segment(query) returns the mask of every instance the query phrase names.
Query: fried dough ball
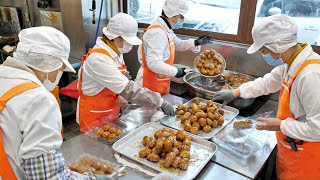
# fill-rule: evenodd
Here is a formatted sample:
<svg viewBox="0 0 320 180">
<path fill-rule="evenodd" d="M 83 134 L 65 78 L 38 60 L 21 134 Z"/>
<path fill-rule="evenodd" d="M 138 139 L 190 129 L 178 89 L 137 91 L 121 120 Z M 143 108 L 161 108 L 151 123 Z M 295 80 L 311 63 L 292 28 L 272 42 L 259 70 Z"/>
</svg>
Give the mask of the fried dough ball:
<svg viewBox="0 0 320 180">
<path fill-rule="evenodd" d="M 187 117 L 185 113 L 183 116 L 182 115 L 180 119 L 182 123 L 183 123 L 190 118 L 188 116 Z"/>
<path fill-rule="evenodd" d="M 207 70 L 203 68 L 201 68 L 200 71 L 201 74 L 206 75 L 208 74 L 208 70 Z"/>
<path fill-rule="evenodd" d="M 208 112 L 207 115 L 208 118 L 212 120 L 215 119 L 214 114 L 210 112 Z"/>
<path fill-rule="evenodd" d="M 197 68 L 202 68 L 203 64 L 200 62 L 199 61 L 196 65 Z"/>
<path fill-rule="evenodd" d="M 186 139 L 188 139 L 190 142 L 192 140 L 191 136 L 187 136 Z"/>
<path fill-rule="evenodd" d="M 207 107 L 211 107 L 213 105 L 213 101 L 212 100 L 208 100 L 206 103 L 207 105 Z"/>
<path fill-rule="evenodd" d="M 214 72 L 215 75 L 219 75 L 221 72 L 221 70 L 219 69 L 215 69 Z"/>
<path fill-rule="evenodd" d="M 216 54 L 216 51 L 213 49 L 210 50 L 210 55 L 213 56 Z"/>
<path fill-rule="evenodd" d="M 96 132 L 97 137 L 101 138 L 103 133 L 104 133 L 104 130 L 102 129 L 100 129 L 97 131 Z"/>
<path fill-rule="evenodd" d="M 179 110 L 175 113 L 178 115 L 184 115 L 186 113 L 182 110 Z"/>
<path fill-rule="evenodd" d="M 191 119 L 189 119 L 192 124 L 198 121 L 198 120 L 197 116 L 194 115 L 189 118 Z"/>
<path fill-rule="evenodd" d="M 204 118 L 200 118 L 199 121 L 200 126 L 205 126 L 207 123 L 206 119 Z"/>
<path fill-rule="evenodd" d="M 158 150 L 155 146 L 151 151 L 151 153 L 158 154 L 159 155 L 163 152 L 163 148 L 159 149 Z"/>
<path fill-rule="evenodd" d="M 181 147 L 182 143 L 181 141 L 175 140 L 174 143 L 174 147 L 179 149 Z"/>
<path fill-rule="evenodd" d="M 219 125 L 218 124 L 217 120 L 213 120 L 212 123 L 213 121 L 212 126 L 214 128 L 215 128 Z"/>
<path fill-rule="evenodd" d="M 114 127 L 110 127 L 109 130 L 110 133 L 115 133 L 117 129 Z"/>
<path fill-rule="evenodd" d="M 159 149 L 163 149 L 164 143 L 164 141 L 159 139 L 157 140 L 156 141 L 156 148 Z"/>
<path fill-rule="evenodd" d="M 196 122 L 192 124 L 192 127 L 197 127 L 197 129 L 200 129 L 200 124 L 197 122 Z"/>
<path fill-rule="evenodd" d="M 203 127 L 203 131 L 207 133 L 211 132 L 212 130 L 211 126 L 210 125 L 206 125 Z"/>
<path fill-rule="evenodd" d="M 200 104 L 200 108 L 202 111 L 206 111 L 207 109 L 207 105 L 206 104 L 202 104 L 201 106 Z"/>
<path fill-rule="evenodd" d="M 221 64 L 223 63 L 223 60 L 221 58 L 217 58 L 218 63 Z"/>
<path fill-rule="evenodd" d="M 207 118 L 206 119 L 207 123 L 206 121 L 207 125 L 212 126 L 213 122 L 211 119 Z"/>
<path fill-rule="evenodd" d="M 202 53 L 206 56 L 208 56 L 210 53 L 210 51 L 208 50 L 206 50 Z"/>
<path fill-rule="evenodd" d="M 185 131 L 181 130 L 178 130 L 178 132 L 176 138 L 177 140 L 182 141 L 186 138 L 187 135 L 186 135 Z"/>
<path fill-rule="evenodd" d="M 151 152 L 150 149 L 147 148 L 139 151 L 139 156 L 140 158 L 144 158 L 148 156 L 148 154 L 152 153 Z"/>
<path fill-rule="evenodd" d="M 195 97 L 193 101 L 195 104 L 199 105 L 201 100 L 199 97 Z"/>
<path fill-rule="evenodd" d="M 96 162 L 91 165 L 92 167 L 96 169 L 96 170 L 101 168 L 102 164 L 101 163 L 96 161 Z"/>
<path fill-rule="evenodd" d="M 201 54 L 200 57 L 202 60 L 206 59 L 206 55 L 205 54 Z"/>
<path fill-rule="evenodd" d="M 149 139 L 149 137 L 148 136 L 144 136 L 143 141 L 143 145 L 145 145 L 146 146 Z"/>
<path fill-rule="evenodd" d="M 190 118 L 192 114 L 190 112 L 186 112 L 184 115 L 189 118 Z"/>
<path fill-rule="evenodd" d="M 154 136 L 157 140 L 161 135 L 162 131 L 160 130 L 156 131 L 156 133 L 154 135 Z"/>
<path fill-rule="evenodd" d="M 110 132 L 106 131 L 102 134 L 103 139 L 104 138 L 108 138 L 110 134 Z"/>
<path fill-rule="evenodd" d="M 245 123 L 248 124 L 253 124 L 253 121 L 251 120 L 245 120 Z"/>
<path fill-rule="evenodd" d="M 199 128 L 195 127 L 191 127 L 190 130 L 191 133 L 194 134 L 198 134 L 198 132 Z"/>
<path fill-rule="evenodd" d="M 147 142 L 147 147 L 151 149 L 155 147 L 156 146 L 156 142 L 155 138 L 150 137 Z"/>
<path fill-rule="evenodd" d="M 214 113 L 216 110 L 216 108 L 212 107 L 208 107 L 207 109 L 207 113 L 210 113 L 208 112 Z"/>
<path fill-rule="evenodd" d="M 171 136 L 171 131 L 167 132 L 169 131 L 163 131 L 162 133 L 162 137 L 166 137 L 166 138 L 170 136 Z"/>
<path fill-rule="evenodd" d="M 103 128 L 104 131 L 108 131 L 110 129 L 110 125 L 108 124 L 106 124 Z"/>
<path fill-rule="evenodd" d="M 209 64 L 207 60 L 206 63 L 203 64 L 203 68 L 208 69 L 209 68 Z"/>
<path fill-rule="evenodd" d="M 106 164 L 104 164 L 101 166 L 101 170 L 108 174 L 111 174 L 114 170 L 115 169 Z"/>
<path fill-rule="evenodd" d="M 188 168 L 189 164 L 189 160 L 185 158 L 184 158 L 180 160 L 179 167 L 181 170 L 186 170 Z"/>
<path fill-rule="evenodd" d="M 180 163 L 181 157 L 176 157 L 174 161 L 171 165 L 173 168 L 178 168 Z"/>
<path fill-rule="evenodd" d="M 195 114 L 200 110 L 198 106 L 195 106 L 189 111 L 193 114 Z"/>
<path fill-rule="evenodd" d="M 88 158 L 84 158 L 80 160 L 80 164 L 82 165 L 86 165 L 90 166 L 96 162 L 92 159 Z"/>
<path fill-rule="evenodd" d="M 171 136 L 176 136 L 177 132 L 175 131 L 171 131 Z"/>
<path fill-rule="evenodd" d="M 183 123 L 186 124 L 191 124 L 191 123 L 190 119 L 188 119 Z"/>
<path fill-rule="evenodd" d="M 160 156 L 163 160 L 165 158 L 167 153 L 163 151 L 160 155 Z"/>
<path fill-rule="evenodd" d="M 152 162 L 158 162 L 160 158 L 159 155 L 152 153 L 151 153 L 147 155 L 147 159 Z"/>
<path fill-rule="evenodd" d="M 212 76 L 214 76 L 215 75 L 215 71 L 213 70 L 209 70 L 207 74 L 207 75 Z"/>
<path fill-rule="evenodd" d="M 164 151 L 167 152 L 171 152 L 173 148 L 173 142 L 168 140 L 167 139 L 164 143 Z"/>
<path fill-rule="evenodd" d="M 175 147 L 174 147 L 172 151 L 173 152 L 178 156 L 180 153 L 179 149 Z"/>
<path fill-rule="evenodd" d="M 172 152 L 170 153 L 167 154 L 163 165 L 164 165 L 165 168 L 170 168 L 176 157 L 175 153 Z M 174 154 L 172 155 L 171 153 L 172 153 Z"/>
<path fill-rule="evenodd" d="M 194 103 L 192 103 L 189 105 L 189 109 L 191 109 L 195 106 L 198 106 Z"/>
<path fill-rule="evenodd" d="M 191 146 L 191 141 L 188 139 L 186 139 L 183 141 L 183 145 Z"/>
<path fill-rule="evenodd" d="M 117 135 L 113 133 L 108 136 L 108 141 L 113 141 L 116 137 Z"/>
<path fill-rule="evenodd" d="M 171 158 L 175 159 L 176 157 L 176 153 L 172 152 L 168 153 L 167 152 L 166 158 L 170 157 Z"/>
<path fill-rule="evenodd" d="M 185 106 L 186 105 L 180 104 L 178 104 L 177 109 L 179 110 L 183 110 Z"/>
<path fill-rule="evenodd" d="M 189 131 L 190 131 L 191 125 L 190 123 L 185 123 L 184 126 L 184 130 Z"/>
<path fill-rule="evenodd" d="M 115 133 L 117 137 L 118 136 L 122 134 L 122 131 L 119 129 L 117 129 Z"/>
<path fill-rule="evenodd" d="M 218 125 L 222 125 L 224 122 L 224 118 L 223 117 L 219 117 L 217 121 Z"/>
<path fill-rule="evenodd" d="M 182 158 L 190 159 L 190 153 L 187 151 L 181 151 L 179 156 Z"/>
<path fill-rule="evenodd" d="M 225 112 L 223 111 L 225 110 L 220 109 L 219 108 L 218 113 L 223 116 Z"/>
<path fill-rule="evenodd" d="M 100 170 L 97 170 L 92 173 L 100 175 L 105 175 L 104 171 Z"/>
</svg>

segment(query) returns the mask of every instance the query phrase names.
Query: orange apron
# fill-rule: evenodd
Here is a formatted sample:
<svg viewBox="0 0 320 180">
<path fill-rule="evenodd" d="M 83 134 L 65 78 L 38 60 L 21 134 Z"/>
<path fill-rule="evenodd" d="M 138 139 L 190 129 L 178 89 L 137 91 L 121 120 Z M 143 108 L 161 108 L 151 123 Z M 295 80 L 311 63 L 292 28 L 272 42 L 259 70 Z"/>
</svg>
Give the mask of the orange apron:
<svg viewBox="0 0 320 180">
<path fill-rule="evenodd" d="M 6 155 L 6 153 L 4 149 L 2 135 L 2 131 L 0 128 L 0 177 L 4 180 L 13 180 L 17 179 L 13 170 Z M 8 91 L 1 97 L 0 98 L 0 112 L 5 108 L 6 104 L 9 100 L 15 96 L 20 94 L 26 91 L 37 88 L 39 85 L 32 82 L 28 82 L 28 83 L 21 84 L 19 85 L 14 87 Z"/>
<path fill-rule="evenodd" d="M 320 142 L 308 142 L 300 140 L 295 140 L 285 135 L 280 131 L 276 132 L 278 148 L 277 155 L 277 176 L 279 180 L 288 179 L 292 180 L 299 179 L 320 179 Z M 290 82 L 286 82 L 282 76 L 283 80 L 282 87 L 280 93 L 278 110 L 277 119 L 284 120 L 288 118 L 296 119 L 292 113 L 291 113 L 289 104 L 290 102 L 290 97 L 291 87 L 295 79 L 304 68 L 310 64 L 320 64 L 320 60 L 307 60 L 301 65 L 292 78 Z M 292 150 L 295 149 L 296 151 Z"/>
<path fill-rule="evenodd" d="M 109 116 L 111 121 L 115 120 L 119 117 L 120 109 L 116 102 L 118 95 L 110 90 L 106 88 L 97 94 L 93 96 L 87 96 L 82 93 L 82 73 L 81 71 L 78 86 L 78 90 L 80 95 L 79 110 L 79 118 L 81 133 L 92 129 L 98 126 L 102 126 L 104 122 L 101 121 L 104 117 Z M 92 53 L 99 53 L 107 55 L 111 58 L 111 56 L 106 50 L 99 48 L 94 49 L 90 49 L 87 55 L 82 57 L 82 64 L 84 64 L 88 56 Z M 126 73 L 126 65 L 121 65 L 123 66 L 118 68 L 121 73 L 124 74 Z M 96 121 L 98 124 L 91 124 Z"/>
<path fill-rule="evenodd" d="M 147 88 L 155 92 L 159 92 L 161 95 L 165 95 L 170 93 L 170 76 L 160 75 L 150 70 L 147 65 L 146 58 L 144 50 L 144 42 L 142 37 L 142 50 L 143 70 L 143 87 Z M 172 66 L 174 62 L 175 52 L 174 40 L 168 37 L 170 36 L 165 32 L 167 34 L 169 43 L 170 51 L 170 56 L 168 60 L 164 63 L 171 65 Z M 165 31 L 160 25 L 152 25 L 147 28 L 144 32 L 144 33 L 150 29 L 157 28 L 159 28 Z"/>
</svg>

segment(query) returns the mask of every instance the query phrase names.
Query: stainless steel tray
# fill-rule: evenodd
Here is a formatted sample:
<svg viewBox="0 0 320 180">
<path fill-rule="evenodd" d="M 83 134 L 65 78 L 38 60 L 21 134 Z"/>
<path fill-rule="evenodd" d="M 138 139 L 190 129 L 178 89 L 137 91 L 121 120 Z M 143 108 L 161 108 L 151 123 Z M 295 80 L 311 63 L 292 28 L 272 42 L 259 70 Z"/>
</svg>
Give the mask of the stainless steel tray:
<svg viewBox="0 0 320 180">
<path fill-rule="evenodd" d="M 225 112 L 224 116 L 225 122 L 221 125 L 223 126 L 219 126 L 211 131 L 210 133 L 206 133 L 202 131 L 198 131 L 200 132 L 196 135 L 189 132 L 186 132 L 190 135 L 198 137 L 202 139 L 210 140 L 208 139 L 210 139 L 220 131 L 227 125 L 239 114 L 239 110 L 229 106 L 224 106 L 224 108 L 222 108 Z M 180 130 L 184 130 L 183 125 L 182 125 L 180 120 L 177 116 L 171 117 L 166 116 L 160 120 L 161 124 L 170 127 L 174 129 Z M 192 102 L 193 104 L 193 99 L 184 104 L 187 106 L 189 106 Z M 201 98 L 201 100 L 200 104 L 202 104 L 206 103 L 207 100 Z M 220 104 L 215 102 L 214 102 L 216 104 Z"/>
<path fill-rule="evenodd" d="M 154 163 L 147 160 L 148 159 L 139 158 L 138 154 L 140 150 L 144 147 L 142 143 L 143 136 L 153 136 L 156 131 L 165 127 L 155 122 L 150 122 L 152 123 L 147 123 L 143 125 L 131 133 L 114 143 L 112 147 L 114 151 L 131 159 L 158 172 L 166 171 L 165 169 L 161 168 L 159 163 Z M 191 157 L 190 164 L 187 170 L 183 171 L 177 170 L 173 172 L 169 171 L 168 172 L 172 173 L 178 177 L 178 179 L 194 179 L 200 172 L 210 160 L 216 152 L 217 147 L 214 143 L 194 137 L 192 137 L 192 142 L 190 151 Z"/>
</svg>

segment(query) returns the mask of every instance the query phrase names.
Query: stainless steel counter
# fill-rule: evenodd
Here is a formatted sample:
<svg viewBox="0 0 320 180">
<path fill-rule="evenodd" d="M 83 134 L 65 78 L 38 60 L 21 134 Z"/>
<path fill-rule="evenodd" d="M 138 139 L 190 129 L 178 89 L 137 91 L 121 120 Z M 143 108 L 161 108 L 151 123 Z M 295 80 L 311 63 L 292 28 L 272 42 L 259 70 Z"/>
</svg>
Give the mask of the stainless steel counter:
<svg viewBox="0 0 320 180">
<path fill-rule="evenodd" d="M 259 137 L 267 139 L 266 144 L 251 157 L 245 161 L 233 158 L 229 153 L 218 148 L 218 151 L 212 159 L 197 177 L 196 179 L 242 179 L 255 178 L 260 171 L 274 148 L 276 144 L 274 133 L 270 132 L 268 136 Z M 83 153 L 89 153 L 101 158 L 108 160 L 112 162 L 117 162 L 113 154 L 112 146 L 104 144 L 95 140 L 84 135 L 80 135 L 63 143 L 61 149 L 63 156 L 67 163 L 71 161 Z M 128 168 L 127 169 L 130 175 L 125 175 L 119 179 L 150 179 L 151 177 L 132 169 Z M 171 95 L 167 95 L 163 97 L 173 104 L 177 104 L 186 102 L 187 100 L 181 98 L 176 96 Z M 142 116 L 142 123 L 150 122 L 152 114 L 150 111 L 147 114 Z M 266 103 L 267 106 L 274 106 L 274 103 Z M 240 119 L 243 117 L 237 117 Z M 259 136 L 259 133 L 255 135 Z M 271 109 L 267 107 L 266 109 Z"/>
</svg>

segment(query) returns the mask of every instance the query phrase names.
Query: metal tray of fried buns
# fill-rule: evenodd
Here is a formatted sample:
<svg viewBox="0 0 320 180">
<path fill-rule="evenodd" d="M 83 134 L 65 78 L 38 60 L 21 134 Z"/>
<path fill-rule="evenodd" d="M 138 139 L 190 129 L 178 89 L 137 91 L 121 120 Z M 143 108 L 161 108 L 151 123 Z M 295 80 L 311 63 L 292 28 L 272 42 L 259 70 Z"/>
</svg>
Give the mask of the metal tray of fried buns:
<svg viewBox="0 0 320 180">
<path fill-rule="evenodd" d="M 160 173 L 166 171 L 175 175 L 179 179 L 194 179 L 201 171 L 214 155 L 218 147 L 214 143 L 196 137 L 192 137 L 190 152 L 191 157 L 189 166 L 186 171 L 178 170 L 168 170 L 160 166 L 160 163 L 151 162 L 144 158 L 139 158 L 139 151 L 144 148 L 142 141 L 144 136 L 149 136 L 153 137 L 155 132 L 164 128 L 165 126 L 155 122 L 151 122 L 143 125 L 131 133 L 122 138 L 113 144 L 112 148 L 116 152 L 134 161 Z"/>
<path fill-rule="evenodd" d="M 229 106 L 225 106 L 221 109 L 225 112 L 223 116 L 225 121 L 224 123 L 211 131 L 212 132 L 206 133 L 202 131 L 201 131 L 196 135 L 186 131 L 187 134 L 190 135 L 198 137 L 202 139 L 208 140 L 212 138 L 234 119 L 239 113 L 239 110 L 235 108 Z M 164 117 L 160 120 L 161 124 L 177 130 L 184 130 L 183 124 L 182 124 L 180 120 L 180 116 L 176 116 L 178 115 L 172 117 L 166 116 Z M 185 103 L 184 105 L 188 107 L 190 106 L 194 99 L 191 99 L 191 100 Z M 200 104 L 205 104 L 207 100 L 202 98 L 199 99 L 201 99 Z M 214 104 L 218 104 L 221 105 L 221 104 L 214 102 Z"/>
</svg>

